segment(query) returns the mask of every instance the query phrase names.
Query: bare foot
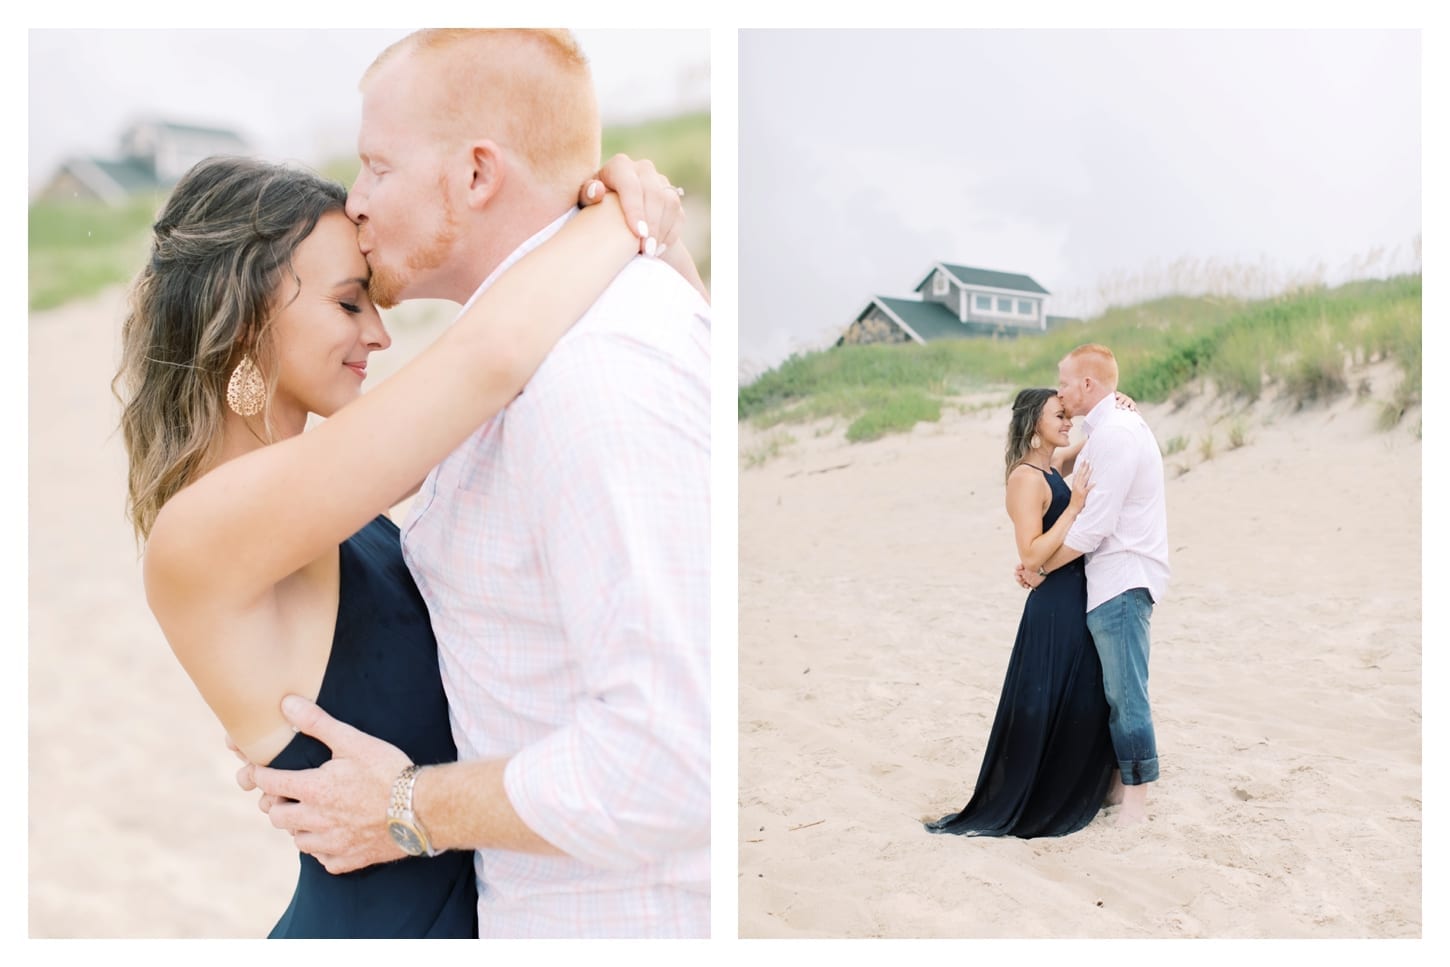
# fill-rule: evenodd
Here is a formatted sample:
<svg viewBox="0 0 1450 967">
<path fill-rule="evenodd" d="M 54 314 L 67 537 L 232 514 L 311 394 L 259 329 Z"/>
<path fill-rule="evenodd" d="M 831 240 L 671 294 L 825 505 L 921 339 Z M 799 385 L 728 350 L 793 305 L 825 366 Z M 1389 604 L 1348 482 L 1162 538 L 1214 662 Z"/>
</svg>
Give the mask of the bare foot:
<svg viewBox="0 0 1450 967">
<path fill-rule="evenodd" d="M 1121 772 L 1117 769 L 1112 770 L 1112 779 L 1103 803 L 1104 806 L 1115 806 L 1123 803 L 1124 793 L 1124 785 L 1121 780 Z"/>
<path fill-rule="evenodd" d="M 1124 786 L 1121 799 L 1123 809 L 1119 811 L 1116 822 L 1118 826 L 1131 826 L 1139 824 L 1147 819 L 1146 801 L 1147 785 L 1143 784 Z"/>
</svg>

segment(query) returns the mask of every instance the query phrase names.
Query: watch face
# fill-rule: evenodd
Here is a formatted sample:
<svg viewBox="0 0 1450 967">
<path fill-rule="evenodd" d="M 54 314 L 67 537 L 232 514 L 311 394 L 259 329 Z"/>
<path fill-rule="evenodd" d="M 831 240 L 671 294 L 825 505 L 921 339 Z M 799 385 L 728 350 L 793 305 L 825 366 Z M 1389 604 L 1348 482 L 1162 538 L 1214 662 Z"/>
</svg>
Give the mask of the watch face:
<svg viewBox="0 0 1450 967">
<path fill-rule="evenodd" d="M 396 820 L 390 820 L 388 824 L 388 830 L 393 839 L 405 853 L 414 856 L 422 855 L 426 848 L 422 839 L 411 826 Z"/>
</svg>

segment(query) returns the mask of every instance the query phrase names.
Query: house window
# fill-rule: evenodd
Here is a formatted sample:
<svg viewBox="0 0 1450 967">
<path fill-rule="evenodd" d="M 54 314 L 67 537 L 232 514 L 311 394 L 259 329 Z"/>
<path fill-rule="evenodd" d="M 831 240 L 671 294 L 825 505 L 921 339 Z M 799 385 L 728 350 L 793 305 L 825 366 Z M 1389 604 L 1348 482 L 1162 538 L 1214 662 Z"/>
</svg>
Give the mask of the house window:
<svg viewBox="0 0 1450 967">
<path fill-rule="evenodd" d="M 1002 297 L 998 297 L 997 302 L 997 311 L 1004 313 L 1012 313 L 1013 299 Z"/>
<path fill-rule="evenodd" d="M 992 307 L 992 300 L 990 296 L 980 295 L 975 296 L 976 308 L 979 310 L 990 311 Z"/>
<path fill-rule="evenodd" d="M 947 294 L 948 290 L 948 280 L 945 273 L 939 271 L 935 273 L 933 280 L 933 294 L 939 296 Z"/>
<path fill-rule="evenodd" d="M 1018 300 L 1017 305 L 1019 314 L 1031 317 L 1035 315 L 1034 304 L 1031 300 Z"/>
</svg>

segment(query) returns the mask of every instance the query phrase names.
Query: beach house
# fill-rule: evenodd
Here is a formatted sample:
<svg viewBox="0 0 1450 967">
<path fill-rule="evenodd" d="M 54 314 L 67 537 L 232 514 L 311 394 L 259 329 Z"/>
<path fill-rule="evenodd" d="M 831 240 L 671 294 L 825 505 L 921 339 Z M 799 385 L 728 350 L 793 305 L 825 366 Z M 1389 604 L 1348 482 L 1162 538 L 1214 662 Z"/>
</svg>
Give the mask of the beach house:
<svg viewBox="0 0 1450 967">
<path fill-rule="evenodd" d="M 121 135 L 117 156 L 112 158 L 74 157 L 61 164 L 37 196 L 45 200 L 98 200 L 114 205 L 123 205 L 137 193 L 167 190 L 196 162 L 213 155 L 249 155 L 253 150 L 239 134 L 231 130 L 155 120 L 143 120 L 132 124 Z"/>
<path fill-rule="evenodd" d="M 875 343 L 931 342 L 938 339 L 1011 336 L 1042 333 L 1067 320 L 1047 315 L 1046 299 L 1051 293 L 1029 276 L 940 262 L 934 264 L 916 287 L 917 299 L 876 296 L 860 311 L 836 345 Z"/>
</svg>

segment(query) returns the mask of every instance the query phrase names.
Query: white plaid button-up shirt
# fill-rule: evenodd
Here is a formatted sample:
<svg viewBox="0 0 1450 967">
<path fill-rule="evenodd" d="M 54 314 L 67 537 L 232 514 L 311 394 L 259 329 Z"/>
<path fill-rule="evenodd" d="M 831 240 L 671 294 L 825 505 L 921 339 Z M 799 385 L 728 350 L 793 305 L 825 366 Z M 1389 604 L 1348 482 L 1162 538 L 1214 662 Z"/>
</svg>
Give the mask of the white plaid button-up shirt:
<svg viewBox="0 0 1450 967">
<path fill-rule="evenodd" d="M 1064 545 L 1085 553 L 1088 611 L 1133 588 L 1147 588 L 1155 604 L 1162 602 L 1170 577 L 1164 474 L 1161 452 L 1150 428 L 1137 412 L 1117 409 L 1113 394 L 1098 402 L 1082 422 L 1088 439 L 1076 459 L 1076 466 L 1090 466 L 1093 488 L 1084 507 L 1065 536 Z"/>
<path fill-rule="evenodd" d="M 637 257 L 553 350 L 519 398 L 479 430 L 429 475 L 414 501 L 402 534 L 405 558 L 430 609 L 460 758 L 512 757 L 504 776 L 510 801 L 527 826 L 569 854 L 566 858 L 487 849 L 476 854 L 481 937 L 705 937 L 709 935 L 709 609 L 710 307 L 677 273 L 657 261 Z M 562 227 L 567 214 L 526 242 L 479 287 L 480 294 L 508 266 Z"/>
</svg>

